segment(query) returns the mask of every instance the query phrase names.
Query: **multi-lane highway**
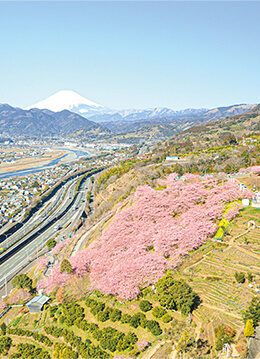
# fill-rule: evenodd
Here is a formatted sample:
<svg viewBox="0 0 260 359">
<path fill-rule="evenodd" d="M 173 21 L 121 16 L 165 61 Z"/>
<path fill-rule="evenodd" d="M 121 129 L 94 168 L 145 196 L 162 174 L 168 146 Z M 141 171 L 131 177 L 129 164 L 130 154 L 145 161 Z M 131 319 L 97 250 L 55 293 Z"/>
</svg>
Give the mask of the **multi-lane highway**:
<svg viewBox="0 0 260 359">
<path fill-rule="evenodd" d="M 75 180 L 67 182 L 45 206 L 43 210 L 39 210 L 26 224 L 13 235 L 9 238 L 9 246 L 11 238 L 14 244 L 4 253 L 0 256 L 0 289 L 6 281 L 10 280 L 17 271 L 28 263 L 31 258 L 35 257 L 46 244 L 49 239 L 56 237 L 56 241 L 70 233 L 82 215 L 86 204 L 86 197 L 90 184 L 90 179 L 86 178 L 81 184 L 75 197 L 74 196 L 76 184 Z M 13 249 L 17 248 L 9 258 L 4 254 Z M 1 246 L 7 244 L 3 242 Z M 3 259 L 3 255 L 6 257 Z"/>
<path fill-rule="evenodd" d="M 24 224 L 20 229 L 13 234 L 7 237 L 0 245 L 0 247 L 5 250 L 12 245 L 13 245 L 18 241 L 25 238 L 29 237 L 33 233 L 38 230 L 42 228 L 44 224 L 54 218 L 54 216 L 58 214 L 59 210 L 63 208 L 67 205 L 69 201 L 68 197 L 72 198 L 74 192 L 75 186 L 75 182 L 70 181 L 57 191 L 56 195 L 47 202 L 43 209 L 36 212 L 29 221 Z M 62 201 L 63 197 L 65 198 L 65 201 Z M 66 196 L 67 192 L 69 194 Z"/>
</svg>

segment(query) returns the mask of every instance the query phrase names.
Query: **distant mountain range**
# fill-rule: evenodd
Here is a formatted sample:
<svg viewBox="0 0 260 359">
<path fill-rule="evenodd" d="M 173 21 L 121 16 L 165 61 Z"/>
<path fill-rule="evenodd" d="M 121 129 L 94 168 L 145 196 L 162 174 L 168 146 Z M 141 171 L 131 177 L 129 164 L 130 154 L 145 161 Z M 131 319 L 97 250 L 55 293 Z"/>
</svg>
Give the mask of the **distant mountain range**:
<svg viewBox="0 0 260 359">
<path fill-rule="evenodd" d="M 47 109 L 55 112 L 66 109 L 99 123 L 120 121 L 121 122 L 129 122 L 142 120 L 165 119 L 201 119 L 203 122 L 208 120 L 219 119 L 217 120 L 233 115 L 240 115 L 252 109 L 255 105 L 234 105 L 226 107 L 221 107 L 213 109 L 202 108 L 198 109 L 194 109 L 190 108 L 177 111 L 167 108 L 137 109 L 112 110 L 102 105 L 93 102 L 83 97 L 72 91 L 61 91 L 44 100 L 26 108 L 27 110 L 32 108 Z"/>
<path fill-rule="evenodd" d="M 49 110 L 42 110 L 35 108 L 28 110 L 24 110 L 20 108 L 15 108 L 6 104 L 0 105 L 0 133 L 8 135 L 19 135 L 42 136 L 65 136 L 77 131 L 88 129 L 92 131 L 94 128 L 98 128 L 103 132 L 110 132 L 109 130 L 75 113 L 65 110 L 57 112 L 53 112 Z"/>
<path fill-rule="evenodd" d="M 139 110 L 133 109 L 116 111 L 88 100 L 72 91 L 61 91 L 56 94 L 36 104 L 24 109 L 13 107 L 7 104 L 0 104 L 0 134 L 12 136 L 16 135 L 43 136 L 63 136 L 77 138 L 87 141 L 105 140 L 107 141 L 137 143 L 142 139 L 153 141 L 161 140 L 177 134 L 196 125 L 213 121 L 218 121 L 224 118 L 245 113 L 255 107 L 255 105 L 234 105 L 226 107 L 221 107 L 209 110 L 204 108 L 198 109 L 188 109 L 177 111 L 165 108 L 158 108 L 143 110 Z"/>
<path fill-rule="evenodd" d="M 240 139 L 246 136 L 255 132 L 260 132 L 260 104 L 249 111 L 243 114 L 239 115 L 231 116 L 220 121 L 214 122 L 214 121 L 202 123 L 193 126 L 177 134 L 174 134 L 174 138 L 171 139 L 176 143 L 184 141 L 188 137 L 191 142 L 201 141 L 200 142 L 206 141 L 208 145 L 213 146 L 217 146 L 221 143 L 223 144 L 224 140 L 230 136 L 235 136 L 236 139 Z"/>
</svg>

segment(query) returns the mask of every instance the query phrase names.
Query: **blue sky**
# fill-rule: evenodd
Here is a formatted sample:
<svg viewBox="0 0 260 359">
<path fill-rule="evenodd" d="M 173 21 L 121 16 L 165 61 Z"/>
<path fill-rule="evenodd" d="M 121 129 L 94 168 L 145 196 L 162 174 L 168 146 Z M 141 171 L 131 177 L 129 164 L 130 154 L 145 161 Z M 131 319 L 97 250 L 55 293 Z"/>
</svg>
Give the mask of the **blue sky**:
<svg viewBox="0 0 260 359">
<path fill-rule="evenodd" d="M 0 102 L 22 107 L 28 106 L 64 89 L 73 90 L 91 100 L 113 108 L 134 108 L 167 107 L 174 109 L 208 107 L 213 107 L 238 103 L 260 103 L 260 24 L 259 20 L 260 2 L 146 2 L 0 2 Z"/>
</svg>

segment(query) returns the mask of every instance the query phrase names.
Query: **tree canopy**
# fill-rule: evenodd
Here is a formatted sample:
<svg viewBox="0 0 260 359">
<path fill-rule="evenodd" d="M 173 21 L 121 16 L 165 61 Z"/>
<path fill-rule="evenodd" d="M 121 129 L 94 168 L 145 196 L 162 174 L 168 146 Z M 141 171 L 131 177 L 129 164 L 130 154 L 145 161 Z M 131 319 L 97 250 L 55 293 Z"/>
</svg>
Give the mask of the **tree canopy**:
<svg viewBox="0 0 260 359">
<path fill-rule="evenodd" d="M 65 272 L 69 274 L 73 274 L 74 273 L 70 262 L 68 261 L 70 260 L 64 259 L 63 260 L 61 263 L 61 267 L 60 270 L 62 273 Z"/>
<path fill-rule="evenodd" d="M 18 274 L 12 281 L 12 283 L 13 287 L 17 287 L 18 289 L 23 288 L 28 289 L 30 292 L 32 289 L 32 279 L 27 276 L 29 275 L 23 274 Z"/>
<path fill-rule="evenodd" d="M 255 327 L 256 326 L 259 324 L 260 320 L 260 298 L 256 297 L 253 297 L 251 301 L 250 305 L 247 309 L 244 314 L 244 322 L 246 323 L 248 319 L 252 319 Z"/>
<path fill-rule="evenodd" d="M 172 276 L 168 275 L 159 280 L 156 285 L 157 293 L 160 304 L 168 309 L 180 311 L 184 315 L 188 315 L 188 313 L 193 311 L 200 303 L 200 298 L 184 280 L 174 280 Z"/>
</svg>

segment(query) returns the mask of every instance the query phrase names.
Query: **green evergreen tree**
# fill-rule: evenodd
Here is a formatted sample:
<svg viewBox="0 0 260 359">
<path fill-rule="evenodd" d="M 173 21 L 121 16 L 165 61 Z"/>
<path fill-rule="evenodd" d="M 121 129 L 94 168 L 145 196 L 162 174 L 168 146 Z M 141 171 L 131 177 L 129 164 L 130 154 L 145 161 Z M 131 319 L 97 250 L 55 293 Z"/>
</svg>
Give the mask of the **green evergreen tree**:
<svg viewBox="0 0 260 359">
<path fill-rule="evenodd" d="M 32 289 L 32 279 L 27 276 L 29 275 L 23 274 L 18 274 L 12 281 L 12 285 L 13 287 L 17 287 L 18 289 L 23 288 L 28 289 L 30 292 Z"/>
<path fill-rule="evenodd" d="M 68 261 L 70 260 L 64 259 L 61 263 L 61 267 L 60 269 L 62 273 L 67 272 L 65 273 L 72 274 L 74 273 L 70 262 Z"/>
</svg>

